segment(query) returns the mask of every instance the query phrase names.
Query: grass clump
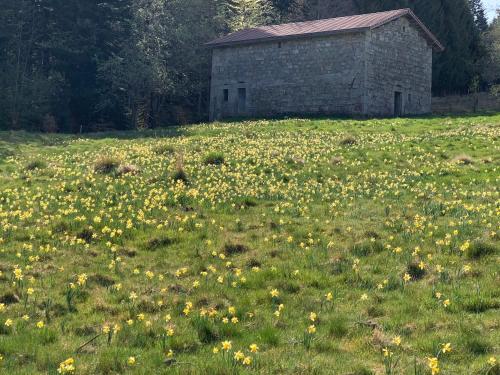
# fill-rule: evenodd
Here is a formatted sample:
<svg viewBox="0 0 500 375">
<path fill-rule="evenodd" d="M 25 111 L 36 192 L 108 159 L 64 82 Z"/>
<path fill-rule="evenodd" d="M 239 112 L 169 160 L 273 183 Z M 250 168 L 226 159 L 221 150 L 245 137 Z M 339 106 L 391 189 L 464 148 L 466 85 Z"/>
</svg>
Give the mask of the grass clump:
<svg viewBox="0 0 500 375">
<path fill-rule="evenodd" d="M 47 163 L 45 161 L 38 159 L 30 161 L 26 164 L 24 169 L 27 171 L 32 171 L 45 169 L 47 167 Z"/>
<path fill-rule="evenodd" d="M 208 154 L 204 157 L 203 161 L 205 165 L 220 165 L 224 163 L 225 161 L 224 155 L 221 153 L 213 152 Z"/>
<path fill-rule="evenodd" d="M 172 155 L 175 153 L 175 149 L 173 146 L 166 144 L 161 144 L 154 147 L 153 152 L 159 155 Z"/>
<path fill-rule="evenodd" d="M 498 249 L 496 245 L 492 243 L 484 241 L 474 241 L 470 246 L 467 252 L 467 257 L 471 259 L 479 259 L 483 257 L 497 253 Z"/>
<path fill-rule="evenodd" d="M 419 280 L 423 278 L 426 274 L 426 270 L 417 263 L 413 262 L 407 265 L 407 273 L 411 276 L 412 280 Z"/>
<path fill-rule="evenodd" d="M 484 355 L 492 351 L 492 346 L 488 341 L 481 337 L 477 336 L 473 336 L 467 335 L 463 340 L 463 344 L 467 351 L 475 355 Z"/>
<path fill-rule="evenodd" d="M 173 180 L 177 182 L 180 181 L 184 183 L 185 185 L 189 184 L 189 179 L 186 172 L 185 173 L 184 164 L 184 157 L 182 153 L 177 154 L 175 169 L 172 176 Z"/>
<path fill-rule="evenodd" d="M 117 174 L 120 175 L 133 174 L 137 174 L 139 173 L 139 169 L 137 166 L 130 164 L 126 164 L 124 165 L 120 165 L 117 171 Z"/>
<path fill-rule="evenodd" d="M 153 251 L 163 247 L 167 247 L 175 243 L 176 241 L 170 237 L 164 236 L 160 237 L 156 237 L 151 239 L 146 243 L 145 248 L 150 251 Z"/>
<path fill-rule="evenodd" d="M 101 157 L 95 162 L 94 166 L 94 170 L 96 173 L 103 174 L 111 174 L 116 172 L 120 165 L 120 161 L 118 159 L 111 157 Z"/>
<path fill-rule="evenodd" d="M 330 159 L 330 162 L 331 164 L 336 166 L 344 164 L 343 163 L 343 158 L 339 156 L 335 156 Z"/>
<path fill-rule="evenodd" d="M 350 135 L 349 135 L 345 137 L 340 141 L 340 145 L 342 146 L 346 146 L 347 147 L 356 145 L 358 143 L 356 138 L 354 136 Z"/>
<path fill-rule="evenodd" d="M 207 344 L 212 343 L 219 340 L 220 336 L 218 333 L 216 328 L 213 322 L 208 319 L 204 317 L 197 317 L 192 320 L 192 324 L 195 329 L 197 333 L 198 338 L 202 343 Z"/>
<path fill-rule="evenodd" d="M 337 338 L 341 338 L 347 335 L 349 331 L 348 322 L 347 318 L 344 316 L 336 316 L 329 322 L 328 331 L 331 336 Z"/>
<path fill-rule="evenodd" d="M 460 154 L 460 155 L 455 156 L 452 160 L 454 163 L 462 165 L 469 165 L 474 164 L 474 159 L 468 155 L 464 154 Z"/>
<path fill-rule="evenodd" d="M 231 243 L 227 243 L 224 247 L 224 253 L 229 256 L 233 255 L 238 254 L 246 253 L 249 250 L 247 246 L 240 244 Z"/>
</svg>

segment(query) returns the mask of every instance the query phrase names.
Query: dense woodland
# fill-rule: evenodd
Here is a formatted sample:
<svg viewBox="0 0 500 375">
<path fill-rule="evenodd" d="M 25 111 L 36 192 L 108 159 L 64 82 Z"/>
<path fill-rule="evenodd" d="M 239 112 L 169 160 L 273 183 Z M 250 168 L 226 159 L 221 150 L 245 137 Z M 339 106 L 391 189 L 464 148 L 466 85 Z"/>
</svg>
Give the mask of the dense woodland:
<svg viewBox="0 0 500 375">
<path fill-rule="evenodd" d="M 407 7 L 411 7 L 446 47 L 446 51 L 435 55 L 434 74 L 434 95 L 494 90 L 500 82 L 500 18 L 488 25 L 481 0 L 145 0 L 2 0 L 0 17 L 0 129 L 16 129 L 69 132 L 82 132 L 112 129 L 140 129 L 206 120 L 210 74 L 210 51 L 203 44 L 218 36 L 250 26 L 325 18 Z"/>
</svg>

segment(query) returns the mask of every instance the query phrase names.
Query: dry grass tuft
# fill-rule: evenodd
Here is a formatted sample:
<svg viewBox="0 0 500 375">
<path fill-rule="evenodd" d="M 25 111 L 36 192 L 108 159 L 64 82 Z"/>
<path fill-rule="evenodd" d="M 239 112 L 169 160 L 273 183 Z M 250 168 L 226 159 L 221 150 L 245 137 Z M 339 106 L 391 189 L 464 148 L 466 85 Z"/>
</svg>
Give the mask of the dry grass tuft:
<svg viewBox="0 0 500 375">
<path fill-rule="evenodd" d="M 45 169 L 47 166 L 46 162 L 45 162 L 42 160 L 32 160 L 25 166 L 25 170 L 30 171 Z"/>
<path fill-rule="evenodd" d="M 474 164 L 474 160 L 469 155 L 463 154 L 462 154 L 455 156 L 452 160 L 453 163 L 464 165 L 469 165 Z"/>
<path fill-rule="evenodd" d="M 349 135 L 350 136 L 347 136 L 340 141 L 340 145 L 343 146 L 352 146 L 357 144 L 357 141 L 355 137 Z"/>
<path fill-rule="evenodd" d="M 185 183 L 183 184 L 188 184 L 189 180 L 187 175 L 184 169 L 184 157 L 183 155 L 180 151 L 177 155 L 176 162 L 175 170 L 172 177 L 176 181 L 181 181 Z"/>
<path fill-rule="evenodd" d="M 130 174 L 135 174 L 139 173 L 139 169 L 137 166 L 130 164 L 124 164 L 126 165 L 121 165 L 118 169 L 118 173 L 119 175 Z"/>
<path fill-rule="evenodd" d="M 96 173 L 105 174 L 110 174 L 116 172 L 119 166 L 120 166 L 120 162 L 118 159 L 111 157 L 101 157 L 95 162 L 94 166 L 94 170 Z"/>
<path fill-rule="evenodd" d="M 339 156 L 336 156 L 331 158 L 330 163 L 333 165 L 342 165 L 343 163 L 343 158 Z"/>
</svg>

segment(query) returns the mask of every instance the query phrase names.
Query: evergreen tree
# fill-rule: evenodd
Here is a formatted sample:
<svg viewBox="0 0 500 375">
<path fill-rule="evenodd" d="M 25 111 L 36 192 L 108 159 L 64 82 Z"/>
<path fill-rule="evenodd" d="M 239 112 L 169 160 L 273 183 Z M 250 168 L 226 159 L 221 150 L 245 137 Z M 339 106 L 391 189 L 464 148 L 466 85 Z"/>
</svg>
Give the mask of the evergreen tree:
<svg viewBox="0 0 500 375">
<path fill-rule="evenodd" d="M 275 11 L 270 0 L 228 0 L 227 4 L 228 16 L 228 22 L 230 29 L 234 31 L 272 23 L 275 18 Z"/>
<path fill-rule="evenodd" d="M 488 30 L 488 24 L 485 12 L 485 9 L 482 0 L 469 0 L 469 6 L 471 10 L 474 17 L 475 24 L 477 28 L 480 32 L 484 32 Z"/>
<path fill-rule="evenodd" d="M 305 19 L 304 12 L 304 0 L 272 0 L 272 4 L 275 10 L 276 16 L 276 22 L 282 23 L 297 20 L 301 20 Z"/>
<path fill-rule="evenodd" d="M 487 60 L 485 66 L 485 77 L 495 95 L 500 95 L 500 9 L 498 9 L 496 18 L 494 19 L 485 35 L 485 42 L 488 53 L 487 54 Z"/>
</svg>

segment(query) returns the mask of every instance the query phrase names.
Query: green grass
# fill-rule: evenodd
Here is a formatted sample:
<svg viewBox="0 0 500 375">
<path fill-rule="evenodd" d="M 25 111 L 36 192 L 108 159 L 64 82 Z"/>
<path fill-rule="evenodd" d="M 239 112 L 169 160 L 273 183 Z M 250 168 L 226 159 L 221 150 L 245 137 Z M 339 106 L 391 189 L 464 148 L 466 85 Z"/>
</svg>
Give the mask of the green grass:
<svg viewBox="0 0 500 375">
<path fill-rule="evenodd" d="M 219 123 L 151 131 L 80 136 L 0 133 L 0 353 L 0 374 L 56 374 L 61 362 L 73 357 L 76 374 L 223 374 L 266 373 L 307 374 L 430 374 L 427 357 L 438 357 L 440 374 L 499 374 L 499 366 L 487 363 L 498 357 L 500 293 L 498 288 L 499 236 L 499 157 L 500 115 L 376 120 L 297 119 Z M 233 358 L 239 350 L 251 364 Z M 228 353 L 221 348 L 224 341 L 232 342 Z M 390 361 L 382 355 L 384 348 L 393 353 Z M 250 350 L 251 343 L 260 347 L 256 354 Z M 440 350 L 450 342 L 451 353 Z"/>
</svg>

